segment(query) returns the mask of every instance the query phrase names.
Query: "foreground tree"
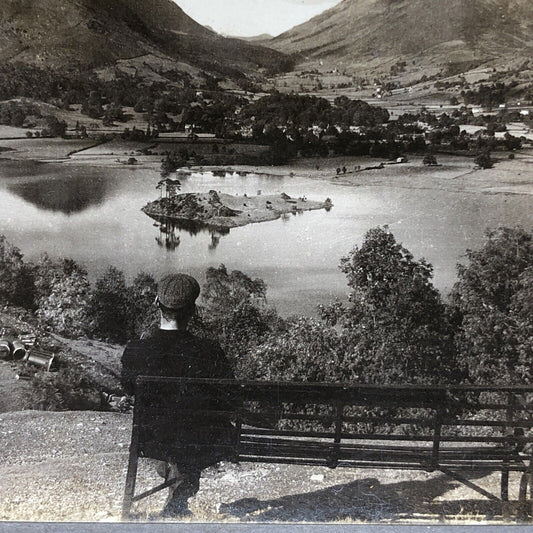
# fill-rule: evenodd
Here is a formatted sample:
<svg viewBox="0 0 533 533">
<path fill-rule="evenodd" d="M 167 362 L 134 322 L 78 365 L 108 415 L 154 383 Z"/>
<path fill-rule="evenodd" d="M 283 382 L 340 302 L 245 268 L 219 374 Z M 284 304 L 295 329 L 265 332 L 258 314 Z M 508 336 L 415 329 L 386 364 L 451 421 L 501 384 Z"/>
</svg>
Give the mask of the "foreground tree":
<svg viewBox="0 0 533 533">
<path fill-rule="evenodd" d="M 532 383 L 533 377 L 533 235 L 520 228 L 500 228 L 487 234 L 486 242 L 479 251 L 467 251 L 468 265 L 458 265 L 459 280 L 453 290 L 452 297 L 459 329 L 456 339 L 460 357 L 467 363 L 471 380 L 477 383 L 503 384 Z"/>
<path fill-rule="evenodd" d="M 422 259 L 417 262 L 408 250 L 398 243 L 387 228 L 375 228 L 366 233 L 363 244 L 341 260 L 341 268 L 346 275 L 351 290 L 349 307 L 330 308 L 323 315 L 342 326 L 345 345 L 351 353 L 345 364 L 351 366 L 353 374 L 360 382 L 399 383 L 435 383 L 461 380 L 461 371 L 455 362 L 451 330 L 439 293 L 432 285 L 432 266 Z"/>
<path fill-rule="evenodd" d="M 33 275 L 30 267 L 24 263 L 22 254 L 20 250 L 9 242 L 4 235 L 0 235 L 0 304 L 4 305 L 9 304 L 30 309 L 34 308 L 34 295 L 35 291 Z"/>
<path fill-rule="evenodd" d="M 157 284 L 152 275 L 142 272 L 134 278 L 132 285 L 128 287 L 127 293 L 129 334 L 130 338 L 139 338 L 143 335 L 158 327 L 159 317 L 159 312 L 158 308 L 155 304 L 155 300 L 157 293 Z"/>
<path fill-rule="evenodd" d="M 114 342 L 125 343 L 130 337 L 130 323 L 128 293 L 123 272 L 110 266 L 96 282 L 89 299 L 87 309 L 87 315 L 89 320 L 88 329 L 91 335 Z"/>
<path fill-rule="evenodd" d="M 237 374 L 244 379 L 255 379 L 324 382 L 348 382 L 353 381 L 355 377 L 352 373 L 353 368 L 345 364 L 345 357 L 346 353 L 341 338 L 335 329 L 316 319 L 304 317 L 298 317 L 287 321 L 275 334 L 264 337 L 263 342 L 254 349 L 237 359 Z"/>
<path fill-rule="evenodd" d="M 275 311 L 267 306 L 266 295 L 266 283 L 260 279 L 253 279 L 240 271 L 229 272 L 223 264 L 217 268 L 208 268 L 206 272 L 206 282 L 202 291 L 202 305 L 200 312 L 204 329 L 207 335 L 216 336 L 230 357 L 237 360 L 260 343 L 276 324 L 280 320 Z"/>
<path fill-rule="evenodd" d="M 85 334 L 88 320 L 87 313 L 87 305 L 90 292 L 90 286 L 86 271 L 74 261 L 69 259 L 64 259 L 60 261 L 52 261 L 45 253 L 34 267 L 37 309 L 36 314 L 42 324 L 46 326 L 53 332 L 73 338 Z"/>
</svg>

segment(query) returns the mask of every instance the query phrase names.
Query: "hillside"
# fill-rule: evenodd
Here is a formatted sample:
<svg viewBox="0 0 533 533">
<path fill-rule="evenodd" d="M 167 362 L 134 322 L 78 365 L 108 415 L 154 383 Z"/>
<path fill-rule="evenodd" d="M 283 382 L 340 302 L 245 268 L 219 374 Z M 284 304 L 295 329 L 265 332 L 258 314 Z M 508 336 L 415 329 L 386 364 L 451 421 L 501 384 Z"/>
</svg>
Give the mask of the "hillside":
<svg viewBox="0 0 533 533">
<path fill-rule="evenodd" d="M 235 71 L 252 71 L 258 67 L 275 68 L 283 59 L 282 54 L 237 40 L 225 38 L 202 26 L 189 17 L 172 0 L 76 0 L 3 0 L 0 12 L 0 58 L 13 62 L 17 61 L 31 64 L 61 66 L 76 64 L 92 67 L 109 65 L 119 60 L 149 54 L 173 58 L 214 72 Z"/>
<path fill-rule="evenodd" d="M 528 0 L 451 0 L 445 2 L 439 0 L 343 0 L 340 4 L 307 22 L 292 29 L 269 41 L 268 45 L 280 51 L 300 54 L 303 61 L 312 62 L 322 61 L 324 65 L 335 65 L 352 70 L 371 69 L 381 66 L 389 69 L 398 60 L 408 60 L 408 67 L 423 62 L 445 66 L 475 64 L 508 56 L 529 58 L 533 41 L 533 4 Z"/>
</svg>

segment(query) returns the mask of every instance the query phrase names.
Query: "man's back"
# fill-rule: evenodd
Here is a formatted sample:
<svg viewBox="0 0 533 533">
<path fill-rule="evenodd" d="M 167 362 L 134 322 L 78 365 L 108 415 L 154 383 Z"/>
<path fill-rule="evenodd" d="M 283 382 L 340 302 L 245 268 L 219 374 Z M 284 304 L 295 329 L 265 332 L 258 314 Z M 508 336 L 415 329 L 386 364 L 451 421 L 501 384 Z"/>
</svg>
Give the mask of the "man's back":
<svg viewBox="0 0 533 533">
<path fill-rule="evenodd" d="M 129 343 L 124 352 L 122 359 L 122 382 L 127 393 L 135 393 L 135 378 L 142 375 L 149 376 L 234 379 L 234 375 L 224 353 L 218 344 L 197 337 L 186 331 L 159 329 L 147 338 Z M 225 457 L 212 445 L 231 443 L 234 435 L 234 428 L 227 419 L 214 416 L 200 417 L 193 415 L 189 418 L 170 419 L 165 415 L 152 417 L 150 425 L 142 428 L 141 435 L 142 445 L 144 455 L 156 459 L 195 465 L 201 468 L 215 463 Z M 220 398 L 213 404 L 212 394 L 206 395 L 198 387 L 185 397 L 173 398 L 167 395 L 155 401 L 168 405 L 175 401 L 183 407 L 185 403 L 193 410 L 201 409 L 202 405 L 207 401 L 206 407 L 213 408 L 224 400 Z M 194 450 L 186 447 L 191 442 L 205 441 L 205 445 Z"/>
<path fill-rule="evenodd" d="M 187 331 L 169 330 L 163 330 L 159 329 L 147 338 L 129 343 L 122 356 L 122 382 L 127 393 L 133 394 L 136 376 L 143 375 L 177 377 L 234 379 L 234 375 L 230 365 L 223 351 L 217 343 L 198 338 Z"/>
</svg>

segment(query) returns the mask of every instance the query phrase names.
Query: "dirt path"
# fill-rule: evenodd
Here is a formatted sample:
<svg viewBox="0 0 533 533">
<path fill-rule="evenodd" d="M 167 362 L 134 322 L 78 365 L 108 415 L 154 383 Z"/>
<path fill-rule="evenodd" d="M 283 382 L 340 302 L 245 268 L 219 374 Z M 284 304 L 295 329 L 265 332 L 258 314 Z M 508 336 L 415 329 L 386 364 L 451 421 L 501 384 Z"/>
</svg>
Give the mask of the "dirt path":
<svg viewBox="0 0 533 533">
<path fill-rule="evenodd" d="M 190 502 L 192 513 L 190 521 L 265 522 L 273 521 L 298 522 L 385 523 L 411 521 L 487 523 L 495 524 L 501 521 L 499 505 L 486 500 L 439 473 L 315 468 L 259 464 L 222 464 L 203 473 L 200 492 Z M 50 412 L 23 411 L 0 414 L 0 520 L 81 521 L 119 521 L 131 427 L 131 416 L 117 413 L 79 412 L 54 413 Z M 136 517 L 141 520 L 160 520 L 159 513 L 166 495 L 161 492 L 138 505 Z M 144 461 L 140 464 L 138 490 L 143 490 L 160 481 L 152 465 Z M 484 478 L 473 479 L 487 490 L 498 493 L 499 475 L 491 475 Z M 517 497 L 513 489 L 510 497 Z"/>
</svg>

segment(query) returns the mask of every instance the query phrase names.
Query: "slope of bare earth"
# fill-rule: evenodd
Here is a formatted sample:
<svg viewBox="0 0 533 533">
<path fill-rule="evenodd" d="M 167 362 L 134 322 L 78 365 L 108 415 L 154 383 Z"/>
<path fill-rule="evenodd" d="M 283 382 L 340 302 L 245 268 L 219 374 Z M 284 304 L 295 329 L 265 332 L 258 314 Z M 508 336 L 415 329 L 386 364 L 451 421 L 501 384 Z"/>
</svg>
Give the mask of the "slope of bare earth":
<svg viewBox="0 0 533 533">
<path fill-rule="evenodd" d="M 203 472 L 200 492 L 190 500 L 191 515 L 188 521 L 274 522 L 400 522 L 404 520 L 456 521 L 480 523 L 501 521 L 499 504 L 483 499 L 470 490 L 439 473 L 375 470 L 330 469 L 314 467 L 222 463 Z M 0 414 L 0 432 L 2 443 L 0 450 L 0 520 L 81 521 L 119 521 L 132 421 L 131 415 L 83 411 L 55 413 L 51 412 L 23 411 Z M 162 520 L 159 515 L 165 498 L 164 492 L 142 501 L 135 510 L 134 518 L 142 520 Z M 142 459 L 138 479 L 138 492 L 148 488 L 160 482 L 152 464 Z M 492 493 L 498 491 L 499 475 L 470 478 Z M 511 479 L 511 499 L 516 499 L 517 479 Z"/>
</svg>

